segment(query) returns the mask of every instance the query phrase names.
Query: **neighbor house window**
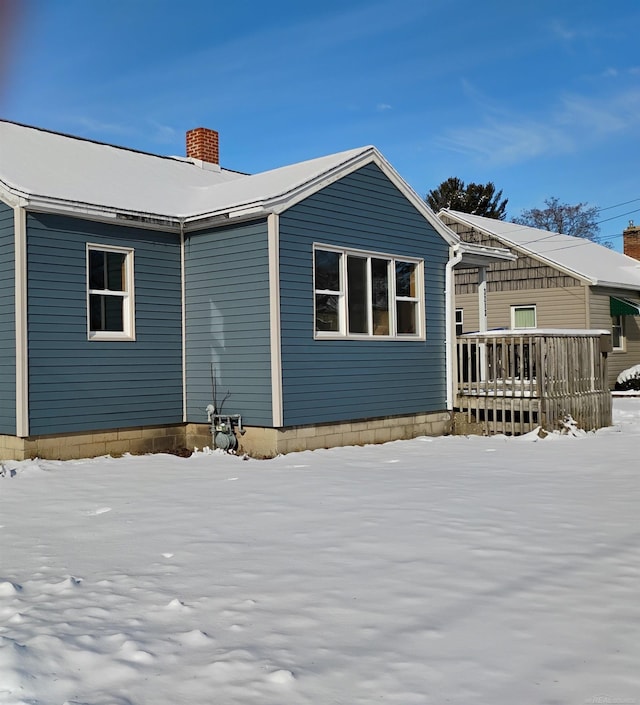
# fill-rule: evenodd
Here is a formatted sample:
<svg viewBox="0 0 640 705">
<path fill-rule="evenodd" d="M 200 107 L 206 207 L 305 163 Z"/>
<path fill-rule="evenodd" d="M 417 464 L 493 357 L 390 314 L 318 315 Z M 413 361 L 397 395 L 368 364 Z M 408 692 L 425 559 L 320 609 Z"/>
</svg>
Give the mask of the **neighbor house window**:
<svg viewBox="0 0 640 705">
<path fill-rule="evenodd" d="M 316 337 L 368 337 L 384 339 L 395 338 L 424 338 L 423 267 L 422 260 L 403 258 L 382 254 L 316 246 L 314 252 L 315 328 Z"/>
<path fill-rule="evenodd" d="M 133 340 L 135 335 L 134 326 L 133 250 L 129 249 L 87 244 L 87 296 L 88 318 L 88 335 L 91 340 Z"/>
<path fill-rule="evenodd" d="M 463 334 L 464 327 L 463 322 L 463 309 L 455 309 L 455 333 L 457 337 Z"/>
<path fill-rule="evenodd" d="M 536 328 L 537 324 L 536 315 L 536 309 L 535 305 L 529 305 L 525 306 L 511 306 L 511 326 L 513 329 L 532 328 Z"/>
<path fill-rule="evenodd" d="M 625 347 L 624 324 L 624 317 L 621 315 L 613 315 L 612 318 L 611 332 L 612 336 L 612 349 L 622 351 Z"/>
</svg>

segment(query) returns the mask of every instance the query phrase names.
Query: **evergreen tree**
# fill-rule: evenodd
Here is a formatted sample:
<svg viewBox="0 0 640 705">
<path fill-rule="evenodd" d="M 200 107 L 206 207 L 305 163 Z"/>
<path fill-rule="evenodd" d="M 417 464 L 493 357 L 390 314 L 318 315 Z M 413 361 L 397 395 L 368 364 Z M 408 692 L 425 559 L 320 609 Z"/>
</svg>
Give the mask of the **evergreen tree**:
<svg viewBox="0 0 640 705">
<path fill-rule="evenodd" d="M 506 207 L 508 199 L 502 199 L 502 189 L 496 193 L 494 182 L 483 184 L 471 183 L 467 185 L 460 179 L 456 177 L 451 177 L 427 193 L 425 200 L 434 213 L 444 208 L 481 216 L 502 220 L 506 217 Z"/>
</svg>

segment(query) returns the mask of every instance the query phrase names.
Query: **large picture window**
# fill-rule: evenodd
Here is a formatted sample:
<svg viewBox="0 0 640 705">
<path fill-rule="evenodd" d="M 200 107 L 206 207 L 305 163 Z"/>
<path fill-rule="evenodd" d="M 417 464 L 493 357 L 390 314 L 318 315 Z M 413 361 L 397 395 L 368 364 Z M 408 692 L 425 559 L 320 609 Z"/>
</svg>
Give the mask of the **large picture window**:
<svg viewBox="0 0 640 705">
<path fill-rule="evenodd" d="M 333 337 L 400 339 L 424 337 L 423 278 L 423 260 L 404 258 L 381 254 L 314 246 L 315 332 L 316 338 Z"/>
<path fill-rule="evenodd" d="M 87 245 L 87 287 L 88 333 L 90 340 L 134 340 L 133 262 L 133 249 L 105 247 L 98 245 Z"/>
</svg>

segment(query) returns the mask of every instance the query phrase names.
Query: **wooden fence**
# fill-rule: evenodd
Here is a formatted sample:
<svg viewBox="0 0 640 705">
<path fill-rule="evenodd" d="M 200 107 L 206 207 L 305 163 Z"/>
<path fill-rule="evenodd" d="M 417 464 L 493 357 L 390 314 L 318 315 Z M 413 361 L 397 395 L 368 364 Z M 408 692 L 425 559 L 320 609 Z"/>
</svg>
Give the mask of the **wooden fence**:
<svg viewBox="0 0 640 705">
<path fill-rule="evenodd" d="M 540 426 L 548 431 L 558 429 L 565 418 L 571 416 L 580 428 L 588 430 L 611 425 L 611 397 L 607 383 L 607 354 L 610 350 L 610 336 L 598 331 L 500 331 L 460 335 L 457 339 L 457 377 L 456 410 L 467 413 L 467 421 L 481 424 L 485 433 L 523 434 Z"/>
</svg>

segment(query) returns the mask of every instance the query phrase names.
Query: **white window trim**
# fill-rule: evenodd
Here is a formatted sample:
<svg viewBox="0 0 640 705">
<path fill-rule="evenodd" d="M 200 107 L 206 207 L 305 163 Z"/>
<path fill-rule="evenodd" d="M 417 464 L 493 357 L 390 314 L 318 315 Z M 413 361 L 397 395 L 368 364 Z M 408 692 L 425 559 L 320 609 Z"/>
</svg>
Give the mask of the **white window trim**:
<svg viewBox="0 0 640 705">
<path fill-rule="evenodd" d="M 313 320 L 314 340 L 343 340 L 422 341 L 426 339 L 424 281 L 424 259 L 373 251 L 344 248 L 318 243 L 313 243 L 313 306 L 314 316 Z M 358 257 L 386 259 L 392 263 L 389 269 L 389 315 L 390 335 L 375 335 L 371 333 L 348 333 L 347 328 L 347 298 L 348 294 L 346 257 L 350 255 Z M 315 289 L 315 254 L 317 250 L 340 253 L 340 289 L 335 291 Z M 316 331 L 316 309 L 315 298 L 317 294 L 332 294 L 338 296 L 339 331 Z M 395 262 L 406 262 L 416 265 L 416 289 L 418 293 L 416 297 L 396 296 Z M 396 302 L 408 301 L 416 303 L 417 311 L 417 332 L 413 334 L 396 334 Z M 368 313 L 369 323 L 369 330 L 372 330 L 372 311 L 370 306 Z M 371 297 L 371 282 L 369 277 L 368 286 Z"/>
<path fill-rule="evenodd" d="M 611 316 L 612 340 L 612 352 L 616 352 L 618 353 L 626 351 L 625 315 L 619 315 L 617 316 Z M 613 330 L 614 326 L 613 319 L 618 317 L 620 320 L 620 346 L 613 346 Z"/>
<path fill-rule="evenodd" d="M 91 243 L 87 243 L 86 248 L 86 301 L 87 335 L 90 341 L 135 341 L 135 320 L 134 249 L 128 248 Z M 112 252 L 125 254 L 125 291 L 93 290 L 89 288 L 89 255 L 90 251 Z M 105 294 L 122 297 L 124 302 L 123 311 L 123 331 L 92 331 L 90 327 L 90 294 Z"/>
<path fill-rule="evenodd" d="M 516 330 L 526 330 L 535 329 L 537 326 L 537 308 L 536 304 L 521 304 L 519 305 L 513 305 L 510 307 L 511 313 L 511 329 Z M 517 327 L 515 324 L 515 314 L 518 309 L 533 309 L 535 318 L 535 325 L 526 327 Z"/>
</svg>

